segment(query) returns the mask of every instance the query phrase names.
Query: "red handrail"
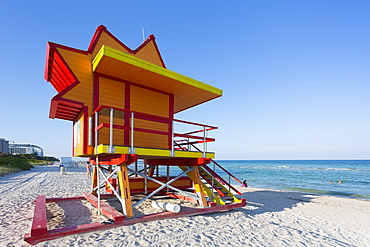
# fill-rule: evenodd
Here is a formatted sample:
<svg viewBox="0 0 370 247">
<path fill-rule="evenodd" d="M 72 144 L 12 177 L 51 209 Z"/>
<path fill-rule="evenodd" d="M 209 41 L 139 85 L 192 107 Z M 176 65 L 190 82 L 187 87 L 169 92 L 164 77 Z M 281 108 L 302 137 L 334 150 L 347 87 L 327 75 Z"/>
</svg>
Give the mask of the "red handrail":
<svg viewBox="0 0 370 247">
<path fill-rule="evenodd" d="M 92 113 L 93 115 L 105 109 L 112 109 L 118 111 L 129 113 L 133 113 L 137 117 L 135 118 L 143 119 L 155 122 L 169 123 L 171 121 L 187 124 L 199 126 L 203 127 L 203 129 L 183 134 L 174 133 L 174 137 L 181 137 L 202 140 L 200 141 L 191 142 L 194 144 L 199 143 L 209 142 L 213 142 L 216 140 L 213 138 L 203 137 L 191 135 L 189 134 L 198 133 L 210 130 L 218 129 L 218 127 L 207 125 L 192 122 L 165 117 L 134 111 L 124 109 L 115 107 L 111 107 L 106 105 L 99 105 Z M 146 129 L 138 128 L 134 128 L 134 131 L 166 135 L 172 134 L 168 132 L 157 131 Z M 127 126 L 113 125 L 113 129 L 125 129 L 130 128 Z M 103 123 L 96 127 L 97 130 L 104 127 L 111 127 L 107 124 Z M 203 152 L 199 149 L 198 150 L 199 152 Z"/>
<path fill-rule="evenodd" d="M 239 183 L 242 184 L 242 182 L 237 178 L 229 172 L 215 161 L 212 159 L 210 159 L 211 161 L 225 172 L 235 180 Z M 181 145 L 186 145 L 190 144 L 191 145 L 200 152 L 202 151 L 197 147 L 196 146 L 189 142 L 188 143 L 178 144 Z"/>
<path fill-rule="evenodd" d="M 225 185 L 229 186 L 229 188 L 234 190 L 234 191 L 240 195 L 241 195 L 243 194 L 236 189 L 230 184 L 227 182 L 220 176 L 210 168 L 206 165 L 201 166 L 214 177 L 220 182 L 225 184 Z M 212 158 L 211 160 L 213 161 Z"/>
<path fill-rule="evenodd" d="M 215 161 L 212 159 L 210 160 L 214 163 L 225 172 L 233 178 L 235 179 L 233 180 L 235 180 L 241 184 L 243 183 L 237 178 L 225 169 Z"/>
</svg>

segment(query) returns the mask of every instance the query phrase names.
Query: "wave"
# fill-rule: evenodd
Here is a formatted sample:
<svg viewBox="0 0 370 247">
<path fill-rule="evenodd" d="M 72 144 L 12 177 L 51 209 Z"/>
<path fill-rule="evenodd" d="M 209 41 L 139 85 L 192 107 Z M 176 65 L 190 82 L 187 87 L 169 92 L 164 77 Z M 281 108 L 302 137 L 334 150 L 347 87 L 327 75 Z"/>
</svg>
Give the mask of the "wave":
<svg viewBox="0 0 370 247">
<path fill-rule="evenodd" d="M 343 168 L 324 168 L 324 170 L 330 170 L 345 171 L 358 171 L 358 169 Z"/>
<path fill-rule="evenodd" d="M 366 169 L 360 169 L 342 168 L 335 168 L 331 167 L 327 168 L 317 167 L 295 167 L 283 165 L 279 165 L 281 166 L 263 166 L 259 167 L 253 166 L 250 167 L 246 166 L 240 166 L 237 168 L 244 169 L 254 169 L 259 170 L 257 169 L 269 170 L 282 169 L 301 170 L 317 170 L 326 171 L 324 170 L 331 171 L 353 171 L 370 172 L 370 170 Z"/>
</svg>

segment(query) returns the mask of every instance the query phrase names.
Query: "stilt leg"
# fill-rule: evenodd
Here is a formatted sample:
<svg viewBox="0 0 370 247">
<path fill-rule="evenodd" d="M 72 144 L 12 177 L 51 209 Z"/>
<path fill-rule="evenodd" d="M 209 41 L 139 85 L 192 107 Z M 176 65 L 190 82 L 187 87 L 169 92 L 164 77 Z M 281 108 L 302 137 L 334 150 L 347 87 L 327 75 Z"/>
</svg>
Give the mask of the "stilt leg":
<svg viewBox="0 0 370 247">
<path fill-rule="evenodd" d="M 150 166 L 149 168 L 148 175 L 149 177 L 153 177 L 156 166 Z"/>
<path fill-rule="evenodd" d="M 97 166 L 96 164 L 93 168 L 92 181 L 92 187 L 91 191 L 92 189 L 91 193 L 96 196 L 97 194 L 96 190 L 95 192 L 94 189 L 95 188 L 96 188 L 98 184 L 98 173 Z"/>
<path fill-rule="evenodd" d="M 203 188 L 202 183 L 200 179 L 199 170 L 197 166 L 192 167 L 194 168 L 193 171 L 189 171 L 187 174 L 189 178 L 193 181 L 194 185 L 194 189 L 195 189 L 198 196 L 200 198 L 199 203 L 201 207 L 205 207 L 207 206 L 207 202 L 205 196 L 203 192 Z M 184 167 L 180 167 L 181 169 L 185 171 L 186 168 Z"/>
<path fill-rule="evenodd" d="M 127 218 L 132 218 L 134 217 L 133 212 L 131 198 L 129 180 L 128 176 L 128 172 L 126 164 L 121 164 L 120 166 L 120 170 L 117 175 L 118 177 L 120 193 L 121 193 L 121 198 L 122 198 L 125 205 L 123 210 L 126 217 Z"/>
</svg>

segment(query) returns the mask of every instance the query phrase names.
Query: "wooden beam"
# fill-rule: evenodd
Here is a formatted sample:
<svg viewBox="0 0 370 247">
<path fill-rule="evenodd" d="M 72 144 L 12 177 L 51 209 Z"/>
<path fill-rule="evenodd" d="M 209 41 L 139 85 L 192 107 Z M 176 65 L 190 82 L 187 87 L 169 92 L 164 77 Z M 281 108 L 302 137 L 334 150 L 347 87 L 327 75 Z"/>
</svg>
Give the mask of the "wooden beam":
<svg viewBox="0 0 370 247">
<path fill-rule="evenodd" d="M 104 215 L 111 219 L 112 219 L 116 222 L 121 222 L 125 220 L 125 216 L 111 207 L 106 203 L 104 201 L 100 201 L 100 205 L 101 211 Z M 97 208 L 98 208 L 98 198 L 92 194 L 87 192 L 86 192 L 82 194 L 87 200 Z"/>
<path fill-rule="evenodd" d="M 196 193 L 200 199 L 199 202 L 198 202 L 201 207 L 205 207 L 207 206 L 207 202 L 204 194 L 203 189 L 202 183 L 200 179 L 199 171 L 197 166 L 194 166 L 192 171 L 187 172 L 188 177 L 192 180 L 194 184 L 194 188 L 196 192 Z M 185 171 L 188 169 L 185 167 L 180 166 L 180 170 L 181 168 L 184 172 Z"/>
<path fill-rule="evenodd" d="M 46 196 L 44 195 L 40 195 L 42 196 L 38 196 L 36 200 L 35 205 L 34 215 L 31 228 L 31 236 L 38 236 L 47 234 L 47 224 L 46 205 Z"/>
<path fill-rule="evenodd" d="M 133 212 L 131 199 L 130 186 L 127 165 L 125 164 L 120 164 L 119 166 L 120 168 L 117 174 L 121 196 L 121 197 L 124 202 L 124 213 L 127 218 L 132 218 L 134 217 Z"/>
</svg>

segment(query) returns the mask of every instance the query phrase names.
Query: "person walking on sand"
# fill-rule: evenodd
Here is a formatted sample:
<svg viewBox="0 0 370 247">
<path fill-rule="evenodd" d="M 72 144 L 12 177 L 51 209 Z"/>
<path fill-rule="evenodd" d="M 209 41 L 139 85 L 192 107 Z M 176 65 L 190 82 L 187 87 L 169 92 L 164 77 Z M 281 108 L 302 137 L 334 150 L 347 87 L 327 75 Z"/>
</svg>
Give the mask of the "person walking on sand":
<svg viewBox="0 0 370 247">
<path fill-rule="evenodd" d="M 90 178 L 91 176 L 91 171 L 90 170 L 91 166 L 89 162 L 87 162 L 86 165 L 87 178 Z"/>
</svg>

